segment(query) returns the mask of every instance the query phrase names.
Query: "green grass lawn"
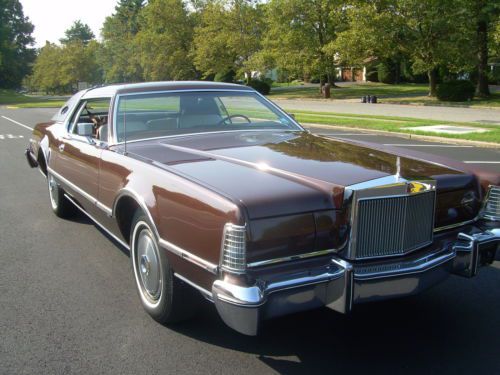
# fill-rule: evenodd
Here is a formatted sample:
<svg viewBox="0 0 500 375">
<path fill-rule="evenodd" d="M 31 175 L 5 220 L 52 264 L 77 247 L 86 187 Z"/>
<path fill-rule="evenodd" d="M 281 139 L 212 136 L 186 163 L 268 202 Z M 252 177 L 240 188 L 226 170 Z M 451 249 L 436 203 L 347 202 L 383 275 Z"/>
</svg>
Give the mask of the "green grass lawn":
<svg viewBox="0 0 500 375">
<path fill-rule="evenodd" d="M 461 123 L 441 121 L 425 120 L 400 117 L 363 115 L 356 115 L 332 113 L 303 111 L 292 111 L 295 117 L 301 124 L 320 124 L 370 130 L 380 130 L 392 132 L 437 136 L 448 138 L 455 138 L 469 140 L 498 143 L 500 144 L 500 127 L 494 125 L 470 123 Z M 420 126 L 428 126 L 431 125 L 452 125 L 483 128 L 484 129 L 491 129 L 487 132 L 483 133 L 454 134 L 440 133 L 410 130 L 408 128 Z"/>
<path fill-rule="evenodd" d="M 490 97 L 485 99 L 481 98 L 475 98 L 471 101 L 463 102 L 443 102 L 433 98 L 427 96 L 423 96 L 400 98 L 389 98 L 382 100 L 383 103 L 404 104 L 413 104 L 441 106 L 454 106 L 461 105 L 459 106 L 478 107 L 500 107 L 500 92 L 495 92 L 497 93 L 492 93 Z"/>
<path fill-rule="evenodd" d="M 428 91 L 427 85 L 423 84 L 412 84 L 390 85 L 378 83 L 367 83 L 357 84 L 353 83 L 352 85 L 345 87 L 337 87 L 331 89 L 331 99 L 359 99 L 365 95 L 375 95 L 380 98 L 389 97 L 397 97 L 420 96 L 426 95 Z M 281 86 L 280 90 L 271 91 L 270 96 L 288 98 L 321 98 L 318 87 L 291 87 Z"/>
<path fill-rule="evenodd" d="M 0 89 L 0 105 L 5 105 L 23 108 L 48 107 L 54 107 L 58 108 L 62 106 L 66 101 L 66 97 L 58 97 L 36 96 L 20 94 L 13 90 Z"/>
<path fill-rule="evenodd" d="M 413 103 L 423 105 L 453 105 L 500 107 L 500 93 L 493 93 L 490 98 L 484 99 L 475 99 L 469 102 L 441 102 L 434 98 L 428 97 L 428 84 L 404 84 L 394 85 L 366 82 L 368 83 L 355 83 L 350 86 L 333 88 L 331 90 L 331 99 L 356 99 L 360 100 L 362 96 L 369 95 L 376 95 L 381 103 L 409 104 Z M 288 88 L 286 84 L 281 86 L 279 90 L 271 91 L 269 96 L 273 98 L 301 99 L 321 99 L 322 97 L 317 87 L 301 87 L 293 86 Z"/>
</svg>

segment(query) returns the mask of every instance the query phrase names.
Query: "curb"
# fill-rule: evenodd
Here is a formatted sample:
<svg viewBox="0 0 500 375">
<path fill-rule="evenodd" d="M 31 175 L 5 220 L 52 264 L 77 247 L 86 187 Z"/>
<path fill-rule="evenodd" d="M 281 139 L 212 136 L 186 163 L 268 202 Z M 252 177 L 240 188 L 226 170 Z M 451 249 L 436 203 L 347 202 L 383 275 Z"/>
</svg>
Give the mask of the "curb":
<svg viewBox="0 0 500 375">
<path fill-rule="evenodd" d="M 393 101 L 381 98 L 379 102 L 381 104 L 404 105 L 412 106 L 427 107 L 440 107 L 459 108 L 480 109 L 484 109 L 500 111 L 500 106 L 488 106 L 479 104 L 477 105 L 455 104 L 445 103 L 426 103 L 414 102 L 408 101 L 410 102 Z"/>
<path fill-rule="evenodd" d="M 348 130 L 351 132 L 367 133 L 366 132 L 384 135 L 390 135 L 408 139 L 412 139 L 442 143 L 462 145 L 467 145 L 486 148 L 500 148 L 500 144 L 491 142 L 478 141 L 450 138 L 435 136 L 422 135 L 398 132 L 393 132 L 381 130 L 375 130 L 364 128 L 356 128 L 343 126 L 308 123 L 301 123 L 305 128 L 312 127 L 330 129 Z"/>
<path fill-rule="evenodd" d="M 459 108 L 480 109 L 484 109 L 496 111 L 500 111 L 500 106 L 490 106 L 478 104 L 478 105 L 453 104 L 447 103 L 427 103 L 413 102 L 409 101 L 407 102 L 388 99 L 383 97 L 380 97 L 375 105 L 378 104 L 384 104 L 404 106 L 427 107 L 440 107 Z M 304 100 L 329 102 L 330 101 L 353 103 L 361 103 L 358 98 L 347 99 L 343 99 L 329 98 L 330 99 L 322 98 L 290 97 L 277 96 L 272 95 L 270 99 L 273 100 L 295 100 L 302 101 Z"/>
</svg>

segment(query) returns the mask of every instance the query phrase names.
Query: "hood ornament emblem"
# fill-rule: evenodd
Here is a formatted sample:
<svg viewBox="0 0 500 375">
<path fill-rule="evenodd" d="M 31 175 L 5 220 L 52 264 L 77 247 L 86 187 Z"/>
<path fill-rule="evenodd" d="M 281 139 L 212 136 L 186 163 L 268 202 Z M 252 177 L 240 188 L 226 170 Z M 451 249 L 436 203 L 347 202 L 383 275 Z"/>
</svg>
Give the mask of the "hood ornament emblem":
<svg viewBox="0 0 500 375">
<path fill-rule="evenodd" d="M 401 169 L 400 157 L 398 155 L 396 162 L 396 173 L 395 177 L 397 182 L 401 177 L 401 173 L 400 175 Z"/>
</svg>

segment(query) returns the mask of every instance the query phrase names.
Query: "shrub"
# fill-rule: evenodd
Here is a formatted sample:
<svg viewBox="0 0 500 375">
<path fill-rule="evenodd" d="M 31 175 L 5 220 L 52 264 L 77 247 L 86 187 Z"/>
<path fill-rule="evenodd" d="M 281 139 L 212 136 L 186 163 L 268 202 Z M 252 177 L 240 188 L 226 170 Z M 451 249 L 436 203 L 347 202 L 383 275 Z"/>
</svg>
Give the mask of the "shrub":
<svg viewBox="0 0 500 375">
<path fill-rule="evenodd" d="M 373 82 L 379 82 L 378 77 L 378 72 L 377 70 L 372 68 L 373 69 L 368 70 L 367 68 L 366 77 L 366 81 Z"/>
<path fill-rule="evenodd" d="M 396 80 L 394 68 L 391 64 L 387 63 L 381 63 L 377 65 L 378 77 L 378 81 L 384 83 L 389 84 L 393 84 Z"/>
<path fill-rule="evenodd" d="M 271 85 L 267 82 L 263 80 L 253 79 L 247 84 L 247 85 L 251 87 L 260 93 L 264 95 L 268 95 L 270 93 L 271 89 Z"/>
<path fill-rule="evenodd" d="M 223 82 L 230 83 L 234 82 L 234 81 L 236 74 L 234 70 L 230 69 L 230 70 L 223 72 L 215 74 L 214 79 L 214 81 L 219 82 Z"/>
<path fill-rule="evenodd" d="M 467 80 L 454 80 L 452 81 L 444 82 L 438 85 L 436 94 L 438 99 L 442 101 L 457 101 L 455 102 L 472 100 L 475 90 L 473 83 Z"/>
</svg>

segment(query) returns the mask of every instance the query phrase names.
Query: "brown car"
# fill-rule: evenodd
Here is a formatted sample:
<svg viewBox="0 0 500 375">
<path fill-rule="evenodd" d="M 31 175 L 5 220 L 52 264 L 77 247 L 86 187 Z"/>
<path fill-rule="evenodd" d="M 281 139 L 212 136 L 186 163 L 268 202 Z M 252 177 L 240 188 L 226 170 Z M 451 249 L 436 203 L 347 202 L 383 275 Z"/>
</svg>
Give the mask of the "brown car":
<svg viewBox="0 0 500 375">
<path fill-rule="evenodd" d="M 40 169 L 47 179 L 51 206 L 56 215 L 63 217 L 73 214 L 75 206 L 130 251 L 133 271 L 142 304 L 152 317 L 165 324 L 187 318 L 194 311 L 197 292 L 213 303 L 226 324 L 244 334 L 255 335 L 263 319 L 324 306 L 346 314 L 357 304 L 419 293 L 453 274 L 474 277 L 480 266 L 494 262 L 500 236 L 500 175 L 474 170 L 463 164 L 426 155 L 364 143 L 342 141 L 311 134 L 286 113 L 252 89 L 237 85 L 201 82 L 160 82 L 109 86 L 78 92 L 60 109 L 51 122 L 37 125 L 26 153 L 29 164 Z"/>
</svg>

